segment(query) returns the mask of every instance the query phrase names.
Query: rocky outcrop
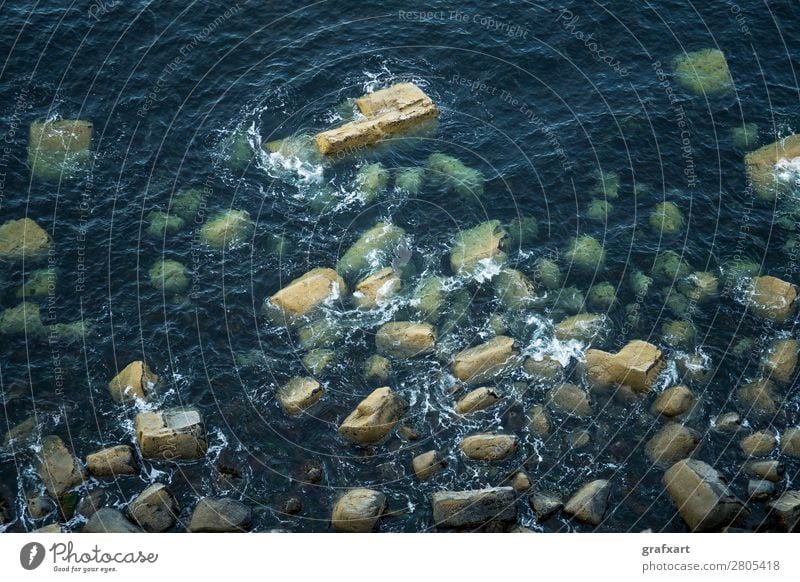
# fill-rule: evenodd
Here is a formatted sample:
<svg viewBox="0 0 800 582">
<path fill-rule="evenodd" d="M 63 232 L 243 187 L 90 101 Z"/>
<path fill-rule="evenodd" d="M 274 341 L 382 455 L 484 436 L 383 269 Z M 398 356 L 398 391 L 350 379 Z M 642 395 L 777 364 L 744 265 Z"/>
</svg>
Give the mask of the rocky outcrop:
<svg viewBox="0 0 800 582">
<path fill-rule="evenodd" d="M 790 490 L 784 492 L 779 498 L 769 503 L 768 508 L 770 513 L 782 527 L 785 531 L 790 532 L 795 531 L 800 521 L 800 491 L 796 490 Z"/>
<path fill-rule="evenodd" d="M 613 354 L 599 350 L 591 349 L 586 352 L 585 368 L 588 379 L 594 388 L 603 388 L 618 385 L 626 386 L 637 392 L 648 392 L 665 365 L 661 350 L 652 344 L 639 340 L 634 340 L 625 345 L 617 354 Z"/>
<path fill-rule="evenodd" d="M 516 452 L 518 444 L 517 436 L 501 434 L 482 433 L 465 437 L 459 445 L 462 452 L 470 459 L 491 462 L 504 460 Z"/>
<path fill-rule="evenodd" d="M 376 349 L 380 355 L 400 359 L 405 359 L 427 354 L 433 352 L 436 342 L 436 332 L 433 326 L 427 323 L 407 322 L 389 322 L 380 327 L 375 336 Z"/>
<path fill-rule="evenodd" d="M 178 460 L 193 460 L 203 457 L 206 453 L 208 447 L 205 429 L 201 415 L 197 409 L 190 407 L 180 407 L 157 411 L 147 411 L 139 413 L 135 418 L 134 424 L 135 434 L 141 454 L 145 458 L 171 461 Z"/>
<path fill-rule="evenodd" d="M 441 452 L 434 450 L 415 456 L 412 460 L 412 468 L 416 477 L 422 481 L 428 479 L 440 471 L 445 465 L 444 455 Z"/>
<path fill-rule="evenodd" d="M 204 498 L 200 500 L 192 513 L 190 520 L 187 526 L 187 531 L 193 533 L 224 533 L 243 532 L 247 530 L 252 520 L 252 511 L 250 507 L 240 501 L 222 496 L 221 498 Z"/>
<path fill-rule="evenodd" d="M 83 533 L 142 533 L 142 531 L 128 520 L 119 510 L 108 507 L 104 507 L 97 510 L 89 519 L 83 529 Z"/>
<path fill-rule="evenodd" d="M 344 281 L 332 268 L 315 268 L 294 280 L 269 298 L 264 305 L 264 313 L 277 323 L 292 323 L 299 318 L 310 314 L 326 302 L 340 298 L 347 294 L 347 288 Z"/>
<path fill-rule="evenodd" d="M 481 387 L 470 392 L 458 401 L 455 407 L 455 411 L 460 414 L 468 414 L 472 412 L 479 411 L 490 407 L 501 400 L 503 396 L 493 388 L 487 387 Z"/>
<path fill-rule="evenodd" d="M 452 367 L 453 375 L 460 381 L 473 384 L 489 381 L 502 373 L 515 362 L 519 353 L 515 340 L 507 336 L 496 336 L 490 340 L 477 346 L 463 350 L 455 355 Z"/>
<path fill-rule="evenodd" d="M 747 154 L 744 159 L 748 178 L 758 196 L 765 200 L 773 200 L 778 196 L 790 190 L 794 182 L 792 174 L 788 167 L 791 160 L 800 157 L 800 134 L 794 134 L 767 145 Z"/>
<path fill-rule="evenodd" d="M 779 339 L 771 343 L 762 359 L 761 366 L 763 374 L 769 379 L 782 383 L 788 383 L 791 379 L 797 366 L 798 360 L 798 352 L 800 349 L 800 345 L 797 340 L 791 339 Z"/>
<path fill-rule="evenodd" d="M 67 448 L 61 438 L 55 435 L 50 435 L 43 438 L 41 449 L 38 455 L 36 467 L 39 475 L 44 483 L 49 495 L 54 499 L 58 499 L 66 492 L 84 481 L 84 472 L 79 462 Z"/>
<path fill-rule="evenodd" d="M 389 267 L 377 271 L 356 284 L 353 295 L 353 301 L 357 308 L 365 310 L 377 308 L 385 303 L 399 292 L 402 287 L 402 281 L 393 268 Z"/>
<path fill-rule="evenodd" d="M 666 467 L 678 460 L 689 457 L 700 443 L 700 435 L 685 426 L 675 423 L 669 423 L 660 429 L 647 443 L 645 447 L 645 452 L 649 460 L 656 465 Z"/>
<path fill-rule="evenodd" d="M 16 220 L 10 220 L 0 226 L 0 261 L 32 263 L 46 258 L 52 244 L 52 240 L 49 234 L 30 218 L 24 218 Z"/>
<path fill-rule="evenodd" d="M 743 505 L 730 491 L 718 472 L 706 463 L 695 459 L 686 459 L 677 462 L 667 470 L 664 476 L 664 483 L 669 494 L 683 519 L 692 531 L 716 531 L 730 525 L 745 511 Z"/>
<path fill-rule="evenodd" d="M 492 220 L 480 224 L 475 227 L 459 232 L 454 241 L 453 248 L 450 255 L 450 263 L 452 271 L 457 274 L 474 274 L 481 264 L 492 262 L 499 265 L 507 260 L 505 249 L 508 233 L 498 220 Z"/>
<path fill-rule="evenodd" d="M 555 410 L 563 412 L 579 417 L 587 417 L 593 414 L 593 409 L 589 395 L 583 389 L 578 386 L 573 384 L 566 383 L 555 387 L 548 391 L 548 405 Z"/>
<path fill-rule="evenodd" d="M 407 407 L 407 403 L 387 386 L 377 389 L 359 403 L 355 410 L 342 422 L 338 430 L 344 437 L 357 444 L 366 444 L 378 442 L 389 434 L 402 417 Z"/>
<path fill-rule="evenodd" d="M 320 383 L 313 378 L 309 377 L 293 377 L 287 384 L 277 390 L 277 397 L 283 409 L 290 415 L 298 415 L 315 404 L 322 396 L 324 392 Z"/>
<path fill-rule="evenodd" d="M 160 378 L 142 361 L 134 361 L 129 364 L 110 381 L 108 387 L 112 397 L 117 403 L 130 402 L 137 399 L 146 400 L 150 398 L 153 394 Z"/>
<path fill-rule="evenodd" d="M 180 506 L 166 486 L 160 483 L 154 483 L 141 492 L 129 505 L 128 512 L 132 520 L 145 530 L 151 532 L 163 532 L 172 528 L 176 521 Z"/>
<path fill-rule="evenodd" d="M 345 253 L 337 262 L 336 271 L 347 280 L 351 281 L 360 273 L 371 267 L 387 266 L 394 257 L 394 250 L 403 240 L 406 232 L 401 228 L 386 222 L 379 222 L 363 233 L 359 238 Z"/>
<path fill-rule="evenodd" d="M 776 323 L 783 323 L 790 319 L 796 311 L 797 299 L 797 288 L 790 283 L 772 276 L 761 276 L 754 278 L 748 291 L 747 304 L 752 313 L 760 317 Z"/>
<path fill-rule="evenodd" d="M 113 477 L 125 475 L 132 475 L 137 473 L 137 471 L 132 449 L 126 445 L 116 445 L 87 455 L 86 460 L 86 464 L 91 474 L 95 476 L 106 477 Z"/>
<path fill-rule="evenodd" d="M 579 522 L 595 526 L 601 523 L 608 507 L 608 501 L 611 491 L 611 485 L 609 481 L 600 479 L 589 482 L 582 486 L 567 502 L 564 506 L 564 513 L 572 517 Z"/>
<path fill-rule="evenodd" d="M 517 521 L 516 497 L 512 487 L 497 487 L 485 489 L 466 491 L 441 491 L 434 493 L 432 497 L 433 519 L 437 528 L 475 528 L 492 523 L 511 524 Z"/>
<path fill-rule="evenodd" d="M 364 533 L 372 531 L 383 513 L 386 505 L 386 496 L 382 493 L 374 490 L 363 488 L 358 488 L 348 491 L 336 500 L 332 511 L 331 522 L 333 527 L 338 531 L 353 533 Z"/>
<path fill-rule="evenodd" d="M 685 385 L 679 385 L 664 390 L 656 399 L 653 405 L 653 411 L 666 417 L 672 417 L 679 416 L 689 411 L 696 401 L 696 397 L 692 391 Z"/>
</svg>

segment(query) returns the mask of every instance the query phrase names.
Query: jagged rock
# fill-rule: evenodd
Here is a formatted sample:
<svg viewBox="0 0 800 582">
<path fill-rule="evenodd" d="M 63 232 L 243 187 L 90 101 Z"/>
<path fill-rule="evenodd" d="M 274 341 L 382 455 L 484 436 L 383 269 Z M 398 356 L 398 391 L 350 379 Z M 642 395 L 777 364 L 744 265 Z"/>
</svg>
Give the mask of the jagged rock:
<svg viewBox="0 0 800 582">
<path fill-rule="evenodd" d="M 547 491 L 536 491 L 530 498 L 530 503 L 536 514 L 537 522 L 542 523 L 551 518 L 564 507 L 563 499 L 561 495 L 555 492 Z"/>
<path fill-rule="evenodd" d="M 551 433 L 550 432 L 552 427 L 551 421 L 544 406 L 540 405 L 534 405 L 528 413 L 529 427 L 533 434 L 539 437 L 544 437 Z"/>
<path fill-rule="evenodd" d="M 294 280 L 269 298 L 264 305 L 264 312 L 276 322 L 293 322 L 300 317 L 307 316 L 326 302 L 343 297 L 347 294 L 347 288 L 343 279 L 331 268 L 315 268 Z"/>
<path fill-rule="evenodd" d="M 564 319 L 555 326 L 555 337 L 561 341 L 565 341 L 574 340 L 589 344 L 602 340 L 604 334 L 607 330 L 608 320 L 606 316 L 601 314 L 581 313 Z"/>
<path fill-rule="evenodd" d="M 660 393 L 653 405 L 653 411 L 667 417 L 672 417 L 679 416 L 689 411 L 696 401 L 696 397 L 692 391 L 685 385 L 679 385 L 667 389 Z"/>
<path fill-rule="evenodd" d="M 283 409 L 290 415 L 298 415 L 318 401 L 322 396 L 324 392 L 321 384 L 311 377 L 293 377 L 289 382 L 277 391 L 277 397 Z"/>
<path fill-rule="evenodd" d="M 39 261 L 46 258 L 50 250 L 52 240 L 49 234 L 30 218 L 7 221 L 0 226 L 0 260 L 11 262 L 24 262 L 29 263 Z"/>
<path fill-rule="evenodd" d="M 139 413 L 135 418 L 134 425 L 136 437 L 143 458 L 169 460 L 193 460 L 205 456 L 208 447 L 205 429 L 200 413 L 197 409 L 190 407 L 181 407 L 157 411 L 147 411 Z"/>
<path fill-rule="evenodd" d="M 221 250 L 239 245 L 245 242 L 252 236 L 255 226 L 247 211 L 235 210 L 228 210 L 217 215 L 203 225 L 200 230 L 199 237 L 202 242 L 213 248 Z"/>
<path fill-rule="evenodd" d="M 647 443 L 645 447 L 646 454 L 650 461 L 661 466 L 667 466 L 672 464 L 676 461 L 690 456 L 700 442 L 700 436 L 696 432 L 682 425 L 670 422 L 660 429 Z"/>
<path fill-rule="evenodd" d="M 114 477 L 122 475 L 132 475 L 137 473 L 133 452 L 129 446 L 125 445 L 119 445 L 101 450 L 86 456 L 86 464 L 90 473 L 96 476 L 107 477 Z"/>
<path fill-rule="evenodd" d="M 455 411 L 460 414 L 466 414 L 488 408 L 501 400 L 504 397 L 493 388 L 487 387 L 481 387 L 470 392 L 461 399 L 455 406 Z"/>
<path fill-rule="evenodd" d="M 452 367 L 453 375 L 462 382 L 475 384 L 489 381 L 504 372 L 509 366 L 515 362 L 519 353 L 514 339 L 507 336 L 497 336 L 482 344 L 463 350 L 455 355 Z"/>
<path fill-rule="evenodd" d="M 773 142 L 745 155 L 745 166 L 749 180 L 758 196 L 763 199 L 771 201 L 790 190 L 794 184 L 793 174 L 789 168 L 790 161 L 800 156 L 800 134 L 794 134 Z"/>
<path fill-rule="evenodd" d="M 97 510 L 89 519 L 83 529 L 83 533 L 142 533 L 142 531 L 128 520 L 119 510 L 108 507 L 104 507 Z"/>
<path fill-rule="evenodd" d="M 637 392 L 648 392 L 656 379 L 665 366 L 661 350 L 652 344 L 639 340 L 634 340 L 625 345 L 616 355 L 594 349 L 586 351 L 586 370 L 589 381 L 594 387 L 601 388 L 617 385 L 627 386 Z"/>
<path fill-rule="evenodd" d="M 376 354 L 371 356 L 365 361 L 364 368 L 364 378 L 371 386 L 379 386 L 386 385 L 391 377 L 391 362 L 388 358 Z"/>
<path fill-rule="evenodd" d="M 557 410 L 579 417 L 587 417 L 593 414 L 593 409 L 589 395 L 583 389 L 578 386 L 573 384 L 565 383 L 551 389 L 548 393 L 548 404 Z"/>
<path fill-rule="evenodd" d="M 434 493 L 432 497 L 433 519 L 437 528 L 474 528 L 493 522 L 509 524 L 517 521 L 517 511 L 514 490 L 510 487 L 497 487 L 479 490 L 463 491 L 441 491 Z"/>
<path fill-rule="evenodd" d="M 492 220 L 480 224 L 472 228 L 459 232 L 454 241 L 453 248 L 450 254 L 450 265 L 453 272 L 457 274 L 474 274 L 480 266 L 490 263 L 500 265 L 506 262 L 507 258 L 505 251 L 508 233 L 498 220 Z"/>
<path fill-rule="evenodd" d="M 436 333 L 434 327 L 428 323 L 406 322 L 390 322 L 381 326 L 376 333 L 375 339 L 377 352 L 384 356 L 402 359 L 411 358 L 430 353 L 434 350 L 436 342 Z"/>
<path fill-rule="evenodd" d="M 32 122 L 29 130 L 28 161 L 33 176 L 47 180 L 56 180 L 73 177 L 93 160 L 91 146 L 93 123 L 85 120 L 65 120 Z"/>
<path fill-rule="evenodd" d="M 79 462 L 67 448 L 61 438 L 55 435 L 50 435 L 42 438 L 42 448 L 38 455 L 36 466 L 38 474 L 44 483 L 49 495 L 54 499 L 58 499 L 66 492 L 84 481 L 84 472 Z"/>
<path fill-rule="evenodd" d="M 754 278 L 748 292 L 747 305 L 755 315 L 777 323 L 784 323 L 794 314 L 797 302 L 797 288 L 792 284 L 772 276 L 761 276 Z"/>
<path fill-rule="evenodd" d="M 444 456 L 441 452 L 434 450 L 415 456 L 412 460 L 412 468 L 416 476 L 420 480 L 426 480 L 436 474 L 446 465 Z"/>
<path fill-rule="evenodd" d="M 779 498 L 769 503 L 768 506 L 770 513 L 787 532 L 795 531 L 800 521 L 800 491 L 794 490 L 790 490 L 784 492 Z"/>
<path fill-rule="evenodd" d="M 667 490 L 682 517 L 692 531 L 714 531 L 730 525 L 745 511 L 743 505 L 730 491 L 718 472 L 706 463 L 695 459 L 686 459 L 679 461 L 667 470 L 664 477 L 664 482 Z"/>
<path fill-rule="evenodd" d="M 131 519 L 145 530 L 151 532 L 163 532 L 168 530 L 175 524 L 179 510 L 179 505 L 166 486 L 160 483 L 154 483 L 141 492 L 129 505 L 128 510 Z"/>
<path fill-rule="evenodd" d="M 736 397 L 747 409 L 748 414 L 768 416 L 774 415 L 778 410 L 781 398 L 774 383 L 769 380 L 763 379 L 758 380 L 745 384 L 738 389 L 736 393 Z"/>
<path fill-rule="evenodd" d="M 773 482 L 778 482 L 782 480 L 785 468 L 783 464 L 776 460 L 765 460 L 763 461 L 755 461 L 747 464 L 745 468 L 748 473 Z"/>
<path fill-rule="evenodd" d="M 331 524 L 338 531 L 353 533 L 365 533 L 373 530 L 385 509 L 386 503 L 386 496 L 382 493 L 371 489 L 357 488 L 348 491 L 337 499 L 332 511 Z"/>
<path fill-rule="evenodd" d="M 483 433 L 466 437 L 461 441 L 460 446 L 461 451 L 470 459 L 490 462 L 503 460 L 514 454 L 517 450 L 518 440 L 516 436 L 499 434 Z"/>
<path fill-rule="evenodd" d="M 227 533 L 247 531 L 252 519 L 252 511 L 250 507 L 239 501 L 229 498 L 207 498 L 200 499 L 192 514 L 186 531 L 193 533 Z"/>
<path fill-rule="evenodd" d="M 609 481 L 600 479 L 589 482 L 582 486 L 567 502 L 564 506 L 564 513 L 571 516 L 579 522 L 595 526 L 601 523 L 607 509 L 609 496 L 611 491 L 611 485 Z"/>
<path fill-rule="evenodd" d="M 402 287 L 402 280 L 395 272 L 393 268 L 387 267 L 372 274 L 357 284 L 353 294 L 353 301 L 357 308 L 362 309 L 373 309 L 380 306 L 397 294 Z"/>
<path fill-rule="evenodd" d="M 770 431 L 759 431 L 744 438 L 740 444 L 743 452 L 748 456 L 764 456 L 769 454 L 773 451 L 777 444 L 775 437 Z"/>
<path fill-rule="evenodd" d="M 338 430 L 340 434 L 357 444 L 366 444 L 378 442 L 391 432 L 406 410 L 407 404 L 402 398 L 388 387 L 383 387 L 375 390 L 358 404 L 355 410 L 343 421 Z"/>
<path fill-rule="evenodd" d="M 350 280 L 369 267 L 385 266 L 393 258 L 391 252 L 405 239 L 405 231 L 401 228 L 386 222 L 378 222 L 376 225 L 364 232 L 360 237 L 345 253 L 337 262 L 336 271 L 345 279 Z"/>
<path fill-rule="evenodd" d="M 767 378 L 782 383 L 788 383 L 795 371 L 798 361 L 798 352 L 800 345 L 795 339 L 779 339 L 771 343 L 763 357 L 762 362 L 762 371 Z"/>
<path fill-rule="evenodd" d="M 115 401 L 120 403 L 133 401 L 137 399 L 146 400 L 152 397 L 159 380 L 158 375 L 153 372 L 144 361 L 134 361 L 129 364 L 110 381 L 108 386 L 111 396 Z"/>
<path fill-rule="evenodd" d="M 781 436 L 781 452 L 786 455 L 791 457 L 800 458 L 800 428 L 789 428 L 784 431 Z"/>
</svg>

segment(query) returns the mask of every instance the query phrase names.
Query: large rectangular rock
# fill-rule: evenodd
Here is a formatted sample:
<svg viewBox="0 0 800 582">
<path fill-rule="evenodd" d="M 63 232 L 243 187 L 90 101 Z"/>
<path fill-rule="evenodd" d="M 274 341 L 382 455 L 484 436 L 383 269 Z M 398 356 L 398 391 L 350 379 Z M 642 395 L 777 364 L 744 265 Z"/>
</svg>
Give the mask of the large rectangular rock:
<svg viewBox="0 0 800 582">
<path fill-rule="evenodd" d="M 616 385 L 627 386 L 638 392 L 648 392 L 656 379 L 665 366 L 661 351 L 655 345 L 639 340 L 634 340 L 625 345 L 617 354 L 613 354 L 592 348 L 586 352 L 586 370 L 590 382 L 594 387 L 601 388 Z"/>
<path fill-rule="evenodd" d="M 504 372 L 516 359 L 519 353 L 516 342 L 511 337 L 503 336 L 497 336 L 482 344 L 456 353 L 452 366 L 453 375 L 460 381 L 473 384 L 485 382 Z"/>
<path fill-rule="evenodd" d="M 197 409 L 189 407 L 173 408 L 161 411 L 146 411 L 137 415 L 135 419 L 135 432 L 142 456 L 146 458 L 168 460 L 193 460 L 203 457 L 206 453 L 208 447 L 204 424 L 201 415 Z"/>
<path fill-rule="evenodd" d="M 491 522 L 514 523 L 517 519 L 517 513 L 516 500 L 513 488 L 509 487 L 499 487 L 479 490 L 463 491 L 442 491 L 434 493 L 432 499 L 434 525 L 440 528 L 452 528 L 477 527 Z"/>
</svg>

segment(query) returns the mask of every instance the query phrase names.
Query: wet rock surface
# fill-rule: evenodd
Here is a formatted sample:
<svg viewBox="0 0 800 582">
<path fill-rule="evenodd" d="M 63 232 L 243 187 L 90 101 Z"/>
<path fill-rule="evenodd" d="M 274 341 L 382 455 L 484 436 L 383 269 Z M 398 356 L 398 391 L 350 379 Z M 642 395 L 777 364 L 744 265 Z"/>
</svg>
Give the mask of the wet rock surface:
<svg viewBox="0 0 800 582">
<path fill-rule="evenodd" d="M 339 433 L 356 444 L 365 444 L 378 442 L 388 435 L 395 427 L 405 412 L 408 404 L 387 386 L 375 390 L 361 402 L 351 414 L 344 419 L 339 427 Z"/>
<path fill-rule="evenodd" d="M 455 528 L 477 528 L 492 522 L 509 523 L 515 522 L 517 518 L 516 499 L 512 487 L 499 487 L 481 490 L 463 491 L 443 491 L 435 492 L 432 497 L 433 515 L 433 520 L 436 527 L 444 529 Z"/>
<path fill-rule="evenodd" d="M 386 496 L 382 493 L 370 489 L 361 488 L 350 490 L 338 498 L 333 508 L 331 518 L 331 525 L 338 531 L 353 533 L 366 533 L 374 529 L 386 507 Z"/>
<path fill-rule="evenodd" d="M 252 519 L 252 511 L 250 507 L 237 500 L 229 498 L 205 498 L 200 500 L 194 509 L 186 529 L 192 533 L 230 533 L 247 531 Z"/>
</svg>

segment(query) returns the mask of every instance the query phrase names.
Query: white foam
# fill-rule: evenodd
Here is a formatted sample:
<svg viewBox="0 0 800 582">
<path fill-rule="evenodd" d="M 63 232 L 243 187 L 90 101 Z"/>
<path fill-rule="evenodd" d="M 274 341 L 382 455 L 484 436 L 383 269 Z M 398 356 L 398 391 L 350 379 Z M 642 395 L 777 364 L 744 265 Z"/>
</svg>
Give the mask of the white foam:
<svg viewBox="0 0 800 582">
<path fill-rule="evenodd" d="M 789 159 L 783 158 L 779 160 L 775 166 L 774 174 L 776 180 L 788 184 L 800 184 L 800 157 L 794 157 L 796 158 Z"/>
</svg>

